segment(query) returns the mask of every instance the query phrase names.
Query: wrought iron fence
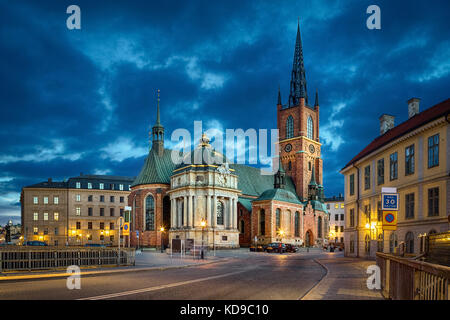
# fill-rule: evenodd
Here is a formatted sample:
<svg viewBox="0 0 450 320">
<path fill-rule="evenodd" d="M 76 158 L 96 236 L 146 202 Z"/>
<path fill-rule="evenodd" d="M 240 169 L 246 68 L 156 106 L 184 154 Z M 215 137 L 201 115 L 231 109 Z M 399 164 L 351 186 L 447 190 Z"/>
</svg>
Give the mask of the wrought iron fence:
<svg viewBox="0 0 450 320">
<path fill-rule="evenodd" d="M 81 267 L 86 266 L 103 266 L 122 265 L 126 266 L 135 264 L 135 249 L 120 248 L 120 262 L 119 259 L 119 248 L 92 248 L 78 247 L 62 248 L 40 247 L 34 248 L 30 247 L 10 246 L 0 248 L 0 272 L 19 270 L 27 270 L 52 269 L 65 268 L 71 265 L 76 265 Z"/>
<path fill-rule="evenodd" d="M 396 300 L 448 300 L 448 290 L 450 275 L 450 267 L 399 257 L 392 255 L 378 252 L 376 255 L 377 264 L 381 270 L 381 279 L 382 293 L 385 298 Z"/>
</svg>

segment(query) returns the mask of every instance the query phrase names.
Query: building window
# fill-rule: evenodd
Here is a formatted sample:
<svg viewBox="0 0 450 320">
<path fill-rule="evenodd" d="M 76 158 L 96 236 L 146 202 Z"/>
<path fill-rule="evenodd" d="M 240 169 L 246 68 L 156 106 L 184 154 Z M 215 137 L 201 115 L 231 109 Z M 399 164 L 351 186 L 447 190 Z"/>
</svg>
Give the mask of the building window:
<svg viewBox="0 0 450 320">
<path fill-rule="evenodd" d="M 344 208 L 344 204 L 342 202 L 340 206 L 341 208 L 342 210 Z"/>
<path fill-rule="evenodd" d="M 48 227 L 44 228 L 44 233 L 43 231 L 44 235 L 48 235 L 48 228 L 46 228 Z"/>
<path fill-rule="evenodd" d="M 390 180 L 394 180 L 398 178 L 398 154 L 399 153 L 395 152 L 390 155 Z"/>
<path fill-rule="evenodd" d="M 99 228 L 100 230 L 104 230 L 105 229 L 104 226 L 104 222 L 100 222 L 99 224 Z"/>
<path fill-rule="evenodd" d="M 312 116 L 309 116 L 307 122 L 307 137 L 312 140 L 313 140 L 314 137 L 313 132 L 313 121 L 311 117 Z"/>
<path fill-rule="evenodd" d="M 339 219 L 339 215 L 337 214 L 335 214 L 335 221 L 338 221 Z"/>
<path fill-rule="evenodd" d="M 79 189 L 81 188 L 81 183 L 80 182 L 76 182 L 76 188 Z"/>
<path fill-rule="evenodd" d="M 286 121 L 286 139 L 292 138 L 294 135 L 294 120 L 292 116 L 289 116 Z"/>
<path fill-rule="evenodd" d="M 349 183 L 349 190 L 350 188 L 349 192 L 351 196 L 355 194 L 355 189 L 354 178 L 355 178 L 354 174 L 351 174 L 349 180 L 350 180 Z"/>
<path fill-rule="evenodd" d="M 378 201 L 377 204 L 377 220 L 378 222 L 382 222 L 383 216 L 382 207 L 381 205 L 381 201 Z"/>
<path fill-rule="evenodd" d="M 322 217 L 319 216 L 318 219 L 318 223 L 317 221 L 318 225 L 318 238 L 322 238 Z"/>
<path fill-rule="evenodd" d="M 124 198 L 122 195 L 120 198 L 120 203 L 124 203 Z"/>
<path fill-rule="evenodd" d="M 300 235 L 300 214 L 297 210 L 295 213 L 295 221 L 294 225 L 295 231 L 295 237 L 299 237 Z"/>
<path fill-rule="evenodd" d="M 92 229 L 92 222 L 88 222 L 88 229 Z"/>
<path fill-rule="evenodd" d="M 396 234 L 395 233 L 391 233 L 389 240 L 389 251 L 390 253 L 394 253 L 394 249 L 398 246 L 398 239 Z"/>
<path fill-rule="evenodd" d="M 414 161 L 414 145 L 412 145 L 410 146 L 405 148 L 405 175 L 415 174 L 414 173 L 414 168 L 415 170 Z"/>
<path fill-rule="evenodd" d="M 78 194 L 76 196 L 76 201 L 79 202 L 81 201 L 81 196 L 82 195 Z"/>
<path fill-rule="evenodd" d="M 38 220 L 38 212 L 34 212 L 33 216 L 33 220 L 36 221 Z"/>
<path fill-rule="evenodd" d="M 114 216 L 115 215 L 115 211 L 114 208 L 110 208 L 110 216 Z"/>
<path fill-rule="evenodd" d="M 405 237 L 406 253 L 414 253 L 414 236 L 412 232 L 407 232 Z"/>
<path fill-rule="evenodd" d="M 38 235 L 38 227 L 34 227 L 33 229 L 33 233 L 34 235 Z"/>
<path fill-rule="evenodd" d="M 59 231 L 58 227 L 55 227 L 54 230 L 54 235 L 59 235 Z M 58 243 L 54 244 L 57 245 L 57 244 Z"/>
<path fill-rule="evenodd" d="M 38 197 L 34 196 L 36 197 L 33 197 L 33 204 L 38 204 Z"/>
<path fill-rule="evenodd" d="M 119 190 L 123 191 L 123 184 L 119 184 Z"/>
<path fill-rule="evenodd" d="M 88 209 L 88 216 L 92 216 L 93 214 L 93 209 L 94 208 L 90 207 Z"/>
<path fill-rule="evenodd" d="M 76 207 L 76 215 L 79 216 L 81 215 L 81 207 Z"/>
<path fill-rule="evenodd" d="M 58 196 L 54 196 L 53 201 L 54 204 L 59 204 L 59 197 Z"/>
<path fill-rule="evenodd" d="M 335 209 L 338 209 L 339 208 L 339 204 L 337 202 L 335 205 Z"/>
<path fill-rule="evenodd" d="M 336 233 L 339 232 L 339 226 L 335 226 L 335 231 Z"/>
<path fill-rule="evenodd" d="M 81 222 L 76 222 L 76 229 L 79 229 L 77 230 L 81 229 Z"/>
<path fill-rule="evenodd" d="M 341 221 L 344 221 L 344 214 L 341 214 Z"/>
<path fill-rule="evenodd" d="M 377 184 L 380 185 L 384 184 L 384 157 L 383 159 L 379 159 L 377 162 Z"/>
<path fill-rule="evenodd" d="M 265 235 L 265 210 L 263 209 L 261 209 L 259 215 L 260 235 Z"/>
<path fill-rule="evenodd" d="M 110 190 L 114 190 L 115 185 L 114 184 L 110 184 Z"/>
<path fill-rule="evenodd" d="M 88 202 L 92 202 L 93 200 L 93 195 L 89 195 L 88 198 Z"/>
<path fill-rule="evenodd" d="M 92 183 L 90 182 L 88 182 L 88 189 L 92 189 Z"/>
<path fill-rule="evenodd" d="M 245 228 L 245 224 L 244 220 L 240 220 L 240 233 L 243 234 L 244 234 Z"/>
<path fill-rule="evenodd" d="M 59 212 L 54 212 L 54 221 L 59 221 Z"/>
<path fill-rule="evenodd" d="M 123 217 L 124 215 L 124 208 L 120 208 L 120 216 Z"/>
<path fill-rule="evenodd" d="M 110 225 L 110 230 L 114 230 L 114 222 L 111 222 Z"/>
<path fill-rule="evenodd" d="M 104 183 L 100 183 L 99 185 L 99 189 L 102 190 L 104 189 Z"/>
<path fill-rule="evenodd" d="M 340 232 L 343 233 L 344 231 L 344 226 L 340 226 Z"/>
<path fill-rule="evenodd" d="M 44 217 L 44 221 L 48 221 L 48 212 L 44 212 L 43 217 Z"/>
<path fill-rule="evenodd" d="M 104 208 L 100 208 L 100 216 L 104 216 Z"/>
<path fill-rule="evenodd" d="M 439 216 L 439 188 L 437 187 L 435 188 L 428 189 L 428 216 Z"/>
<path fill-rule="evenodd" d="M 278 231 L 281 227 L 281 210 L 277 208 L 276 211 L 276 230 Z"/>
<path fill-rule="evenodd" d="M 350 227 L 354 227 L 355 225 L 355 220 L 354 209 L 350 209 Z"/>
<path fill-rule="evenodd" d="M 45 196 L 44 198 L 43 196 L 43 202 L 44 204 L 48 204 L 49 200 L 48 202 L 49 198 Z"/>
<path fill-rule="evenodd" d="M 406 219 L 410 219 L 414 218 L 414 195 L 415 197 L 414 193 L 410 193 L 405 195 L 405 217 Z"/>
<path fill-rule="evenodd" d="M 145 205 L 145 230 L 152 231 L 155 229 L 155 218 L 154 203 L 154 199 L 152 195 L 148 195 L 146 198 Z"/>
<path fill-rule="evenodd" d="M 364 170 L 364 176 L 365 186 L 365 190 L 371 189 L 370 188 L 370 165 L 368 166 L 366 166 Z"/>
<path fill-rule="evenodd" d="M 105 202 L 104 197 L 104 195 L 100 195 L 100 202 Z"/>
<path fill-rule="evenodd" d="M 428 168 L 431 168 L 439 165 L 439 133 L 435 135 L 428 138 Z"/>
<path fill-rule="evenodd" d="M 114 196 L 110 196 L 110 202 L 114 203 L 115 201 L 115 197 Z"/>
<path fill-rule="evenodd" d="M 87 237 L 88 242 L 89 241 L 92 241 L 92 234 L 89 234 Z"/>
<path fill-rule="evenodd" d="M 223 225 L 224 223 L 224 207 L 222 202 L 221 201 L 217 201 L 217 224 L 219 225 Z"/>
</svg>

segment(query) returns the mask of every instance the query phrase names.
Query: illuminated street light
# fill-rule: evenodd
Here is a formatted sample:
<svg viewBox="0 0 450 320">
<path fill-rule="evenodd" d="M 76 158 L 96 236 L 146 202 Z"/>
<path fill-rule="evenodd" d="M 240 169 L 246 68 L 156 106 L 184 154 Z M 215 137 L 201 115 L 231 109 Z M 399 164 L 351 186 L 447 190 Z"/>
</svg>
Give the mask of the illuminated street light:
<svg viewBox="0 0 450 320">
<path fill-rule="evenodd" d="M 206 226 L 206 221 L 203 219 L 202 219 L 200 224 L 202 229 L 202 244 L 201 255 L 201 259 L 204 259 L 204 254 L 203 250 L 204 242 L 204 230 Z"/>
<path fill-rule="evenodd" d="M 165 230 L 164 226 L 162 226 L 160 227 L 161 237 L 160 235 L 161 241 L 161 253 L 163 253 L 163 234 Z"/>
</svg>

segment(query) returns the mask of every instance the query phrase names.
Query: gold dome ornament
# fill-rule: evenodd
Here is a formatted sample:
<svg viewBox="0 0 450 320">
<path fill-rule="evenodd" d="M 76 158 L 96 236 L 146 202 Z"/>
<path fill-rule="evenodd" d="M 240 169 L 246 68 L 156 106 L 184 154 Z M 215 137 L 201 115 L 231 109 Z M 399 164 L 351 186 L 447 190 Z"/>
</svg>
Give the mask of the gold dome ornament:
<svg viewBox="0 0 450 320">
<path fill-rule="evenodd" d="M 200 141 L 201 146 L 210 146 L 210 140 L 207 136 L 206 133 L 203 133 L 201 138 Z"/>
</svg>

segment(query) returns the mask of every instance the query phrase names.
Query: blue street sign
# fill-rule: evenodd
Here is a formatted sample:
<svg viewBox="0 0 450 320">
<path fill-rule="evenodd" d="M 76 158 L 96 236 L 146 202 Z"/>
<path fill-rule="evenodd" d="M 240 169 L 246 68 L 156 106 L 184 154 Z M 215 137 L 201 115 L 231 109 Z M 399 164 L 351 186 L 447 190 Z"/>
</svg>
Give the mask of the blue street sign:
<svg viewBox="0 0 450 320">
<path fill-rule="evenodd" d="M 388 194 L 384 193 L 386 194 L 382 194 L 382 210 L 391 210 L 398 211 L 398 195 L 397 193 L 393 194 Z"/>
</svg>

